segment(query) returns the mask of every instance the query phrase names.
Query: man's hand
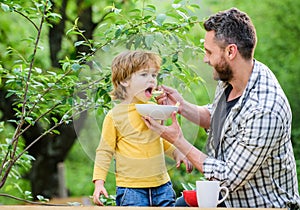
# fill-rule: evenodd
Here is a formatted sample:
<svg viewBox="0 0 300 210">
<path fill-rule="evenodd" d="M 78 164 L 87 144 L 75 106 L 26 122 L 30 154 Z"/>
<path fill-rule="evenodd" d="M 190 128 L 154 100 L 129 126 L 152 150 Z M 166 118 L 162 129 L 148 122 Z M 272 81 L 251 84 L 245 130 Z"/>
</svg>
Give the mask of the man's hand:
<svg viewBox="0 0 300 210">
<path fill-rule="evenodd" d="M 164 91 L 163 92 L 162 94 L 156 97 L 157 102 L 158 104 L 167 105 L 173 105 L 180 104 L 178 112 L 181 113 L 182 108 L 181 104 L 183 104 L 184 100 L 182 96 L 179 94 L 177 90 L 166 86 L 163 86 L 163 85 L 159 88 Z"/>
</svg>

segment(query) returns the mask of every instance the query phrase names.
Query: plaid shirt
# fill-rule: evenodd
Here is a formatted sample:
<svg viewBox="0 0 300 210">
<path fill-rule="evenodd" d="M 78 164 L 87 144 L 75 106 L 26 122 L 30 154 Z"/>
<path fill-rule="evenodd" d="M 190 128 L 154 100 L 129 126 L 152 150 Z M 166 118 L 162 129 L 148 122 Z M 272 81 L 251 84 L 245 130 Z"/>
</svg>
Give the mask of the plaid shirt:
<svg viewBox="0 0 300 210">
<path fill-rule="evenodd" d="M 291 140 L 291 123 L 292 117 L 290 107 L 287 99 L 281 87 L 272 72 L 263 64 L 255 60 L 253 71 L 249 80 L 246 88 L 239 100 L 232 108 L 224 123 L 220 138 L 220 145 L 217 158 L 215 158 L 215 153 L 213 136 L 207 141 L 207 152 L 209 157 L 204 161 L 204 176 L 208 179 L 213 179 L 220 180 L 222 186 L 227 186 L 231 192 L 225 202 L 227 207 L 285 208 L 291 204 L 300 204 L 295 160 Z M 214 103 L 208 106 L 212 116 L 220 98 L 228 84 L 220 81 L 217 88 Z"/>
</svg>

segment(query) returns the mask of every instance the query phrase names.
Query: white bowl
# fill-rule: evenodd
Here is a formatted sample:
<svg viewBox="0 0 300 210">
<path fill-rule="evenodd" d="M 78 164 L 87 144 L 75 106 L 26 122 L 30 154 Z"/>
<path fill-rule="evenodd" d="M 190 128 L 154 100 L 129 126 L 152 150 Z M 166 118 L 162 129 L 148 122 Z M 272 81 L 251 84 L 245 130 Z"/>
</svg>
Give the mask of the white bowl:
<svg viewBox="0 0 300 210">
<path fill-rule="evenodd" d="M 143 116 L 149 116 L 153 118 L 154 119 L 161 120 L 165 120 L 169 118 L 174 111 L 178 111 L 178 107 L 176 106 L 170 105 L 166 105 L 148 104 L 137 104 L 135 105 L 138 112 L 140 114 Z"/>
</svg>

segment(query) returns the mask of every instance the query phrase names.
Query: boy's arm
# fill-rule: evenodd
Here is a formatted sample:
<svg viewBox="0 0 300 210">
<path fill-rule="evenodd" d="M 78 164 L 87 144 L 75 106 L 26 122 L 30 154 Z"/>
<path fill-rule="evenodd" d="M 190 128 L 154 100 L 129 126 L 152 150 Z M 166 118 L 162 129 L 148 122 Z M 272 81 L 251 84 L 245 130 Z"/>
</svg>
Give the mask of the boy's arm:
<svg viewBox="0 0 300 210">
<path fill-rule="evenodd" d="M 176 167 L 179 168 L 182 162 L 183 163 L 184 163 L 186 167 L 186 171 L 189 173 L 192 172 L 193 168 L 193 166 L 189 160 L 173 145 L 167 141 L 163 139 L 164 149 L 166 155 L 172 158 L 176 161 Z"/>
<path fill-rule="evenodd" d="M 95 159 L 93 175 L 93 179 L 92 179 L 95 184 L 95 188 L 97 187 L 96 182 L 99 184 L 100 179 L 104 184 L 108 170 L 109 170 L 110 165 L 115 149 L 117 134 L 113 121 L 110 115 L 108 113 L 104 120 L 102 130 L 101 139 L 99 145 L 96 150 L 96 155 Z"/>
<path fill-rule="evenodd" d="M 174 154 L 173 154 L 176 149 L 176 147 L 167 141 L 163 139 L 162 138 L 163 142 L 163 145 L 165 154 L 169 157 L 173 158 L 174 160 Z"/>
</svg>

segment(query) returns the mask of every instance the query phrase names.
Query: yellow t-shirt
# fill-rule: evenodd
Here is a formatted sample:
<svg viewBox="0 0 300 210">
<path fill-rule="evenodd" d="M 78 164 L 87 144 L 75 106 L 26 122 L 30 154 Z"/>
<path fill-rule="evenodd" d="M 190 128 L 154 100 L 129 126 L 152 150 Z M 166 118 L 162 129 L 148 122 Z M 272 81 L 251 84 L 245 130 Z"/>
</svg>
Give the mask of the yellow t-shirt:
<svg viewBox="0 0 300 210">
<path fill-rule="evenodd" d="M 135 104 L 119 104 L 109 111 L 104 120 L 103 124 L 101 140 L 97 149 L 94 168 L 93 181 L 100 179 L 105 180 L 110 166 L 113 155 L 115 158 L 115 163 L 116 185 L 121 187 L 142 188 L 156 187 L 166 183 L 170 180 L 165 163 L 165 158 L 164 153 L 171 157 L 175 147 L 171 144 L 163 139 L 156 133 L 147 127 L 136 110 Z"/>
</svg>

